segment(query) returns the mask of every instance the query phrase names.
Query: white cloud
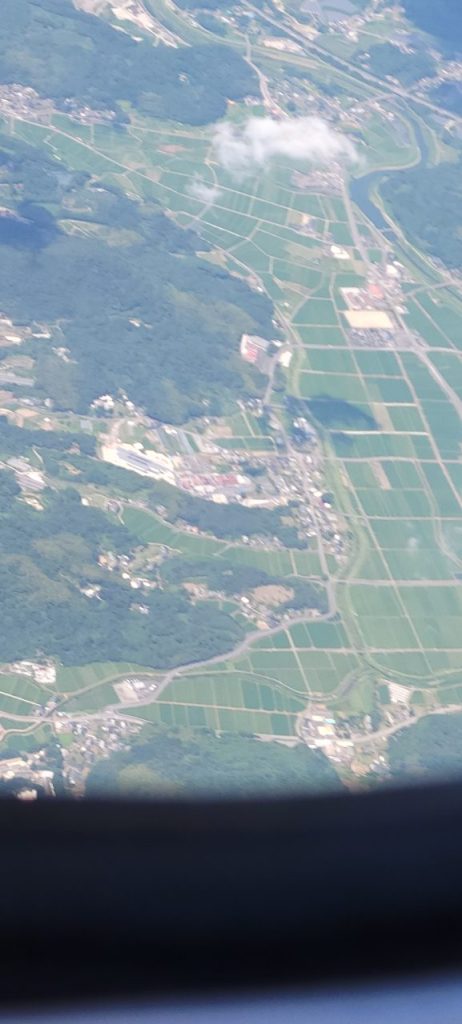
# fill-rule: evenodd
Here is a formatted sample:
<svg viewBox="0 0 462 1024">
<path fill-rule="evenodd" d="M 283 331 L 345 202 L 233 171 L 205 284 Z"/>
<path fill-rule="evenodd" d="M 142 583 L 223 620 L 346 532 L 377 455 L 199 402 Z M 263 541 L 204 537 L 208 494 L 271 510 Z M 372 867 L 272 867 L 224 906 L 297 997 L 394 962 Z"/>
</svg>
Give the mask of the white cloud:
<svg viewBox="0 0 462 1024">
<path fill-rule="evenodd" d="M 109 5 L 107 0 L 73 0 L 74 6 L 78 9 L 91 14 L 98 15 Z"/>
<path fill-rule="evenodd" d="M 214 149 L 217 160 L 228 172 L 237 177 L 244 177 L 264 167 L 274 156 L 281 155 L 297 161 L 305 161 L 319 165 L 325 165 L 337 160 L 354 162 L 358 159 L 354 145 L 348 137 L 336 131 L 319 117 L 288 118 L 284 120 L 278 120 L 268 117 L 261 118 L 251 117 L 245 124 L 237 126 L 226 122 L 217 126 L 213 138 Z"/>
<path fill-rule="evenodd" d="M 188 191 L 189 195 L 208 205 L 212 205 L 218 199 L 221 194 L 220 190 L 218 187 L 208 184 L 198 177 L 195 177 L 188 187 Z"/>
</svg>

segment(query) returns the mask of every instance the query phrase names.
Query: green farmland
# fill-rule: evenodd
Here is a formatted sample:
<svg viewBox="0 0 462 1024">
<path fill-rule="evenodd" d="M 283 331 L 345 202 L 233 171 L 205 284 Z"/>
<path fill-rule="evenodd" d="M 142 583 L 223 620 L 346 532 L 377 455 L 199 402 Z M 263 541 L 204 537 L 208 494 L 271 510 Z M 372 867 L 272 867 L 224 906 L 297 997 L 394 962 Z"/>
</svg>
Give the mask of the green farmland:
<svg viewBox="0 0 462 1024">
<path fill-rule="evenodd" d="M 256 384 L 272 412 L 279 412 L 285 433 L 291 429 L 288 398 L 299 404 L 317 430 L 322 458 L 322 485 L 344 525 L 347 542 L 344 560 L 334 558 L 331 537 L 317 535 L 307 550 L 272 544 L 250 545 L 246 537 L 231 542 L 165 520 L 160 512 L 125 501 L 119 517 L 140 546 L 187 558 L 262 570 L 284 582 L 289 576 L 327 586 L 330 608 L 318 615 L 304 609 L 296 619 L 250 627 L 233 653 L 151 675 L 161 684 L 157 696 L 126 711 L 139 722 L 284 738 L 297 736 L 297 716 L 314 703 L 350 717 L 373 714 L 380 688 L 397 682 L 412 688 L 414 704 L 462 702 L 462 304 L 459 284 L 399 234 L 390 242 L 348 196 L 354 167 L 334 186 L 300 180 L 300 167 L 283 156 L 235 177 L 217 159 L 214 129 L 163 122 L 131 108 L 125 125 L 76 126 L 65 114 L 55 114 L 48 126 L 15 120 L 14 134 L 104 186 L 121 189 L 142 204 L 158 204 L 179 227 L 192 229 L 208 260 L 242 278 L 273 301 L 275 343 L 284 341 L 293 358 Z M 420 161 L 412 114 L 382 114 L 377 101 L 354 136 L 370 171 L 410 168 Z M 136 664 L 98 663 L 59 669 L 54 690 L 67 714 L 95 714 L 120 702 L 114 685 L 127 674 L 146 670 Z M 348 289 L 365 289 L 380 278 L 388 285 L 398 253 L 400 287 L 383 299 L 393 326 L 381 335 L 350 330 L 346 318 Z M 251 404 L 227 413 L 216 447 L 227 457 L 232 452 L 253 456 L 278 454 L 274 432 L 254 414 Z M 0 715 L 8 734 L 22 715 L 31 729 L 50 693 L 25 677 L 0 675 Z M 376 87 L 352 77 L 354 97 L 375 97 Z M 307 73 L 317 56 L 311 51 L 308 64 L 302 55 L 286 60 Z M 327 75 L 323 60 L 311 75 L 315 85 Z M 247 107 L 235 103 L 229 117 L 244 119 Z M 352 71 L 332 71 L 347 86 Z M 428 130 L 438 152 L 438 126 Z M 267 54 L 262 63 L 267 72 L 276 59 Z M 74 209 L 71 223 L 86 227 Z M 385 31 L 379 18 L 373 31 Z M 169 17 L 184 21 L 174 8 Z"/>
</svg>

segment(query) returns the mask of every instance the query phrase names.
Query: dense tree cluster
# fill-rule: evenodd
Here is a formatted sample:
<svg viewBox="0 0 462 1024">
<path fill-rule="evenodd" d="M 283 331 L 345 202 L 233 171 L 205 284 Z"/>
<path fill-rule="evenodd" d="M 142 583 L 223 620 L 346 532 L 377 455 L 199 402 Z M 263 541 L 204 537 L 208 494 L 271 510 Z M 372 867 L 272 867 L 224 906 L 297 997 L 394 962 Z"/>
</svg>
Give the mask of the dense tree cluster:
<svg viewBox="0 0 462 1024">
<path fill-rule="evenodd" d="M 243 536 L 261 535 L 267 537 L 276 536 L 285 546 L 302 548 L 307 546 L 306 540 L 300 539 L 296 527 L 284 524 L 284 513 L 277 509 L 251 509 L 237 503 L 222 505 L 190 495 L 170 487 L 169 517 L 176 521 L 180 520 L 197 527 L 204 532 L 209 532 L 220 538 L 239 539 Z"/>
<path fill-rule="evenodd" d="M 115 496 L 128 495 L 135 495 L 141 499 L 148 500 L 151 494 L 151 481 L 147 478 L 125 469 L 83 455 L 71 453 L 64 460 L 60 451 L 51 449 L 41 450 L 41 455 L 44 460 L 47 471 L 52 475 L 63 480 L 69 480 L 73 475 L 69 468 L 78 470 L 80 481 L 106 488 Z"/>
<path fill-rule="evenodd" d="M 19 201 L 26 196 L 22 212 L 33 220 L 36 204 L 53 204 L 60 203 L 69 191 L 78 197 L 80 189 L 90 177 L 84 172 L 74 172 L 62 166 L 54 159 L 41 150 L 15 136 L 0 132 L 0 176 L 3 184 L 9 184 Z M 119 218 L 121 215 L 121 208 L 122 197 L 119 199 Z M 90 200 L 86 193 L 86 208 L 88 209 Z M 35 212 L 35 218 L 40 225 L 39 213 Z M 41 217 L 45 219 L 46 210 L 41 210 Z"/>
<path fill-rule="evenodd" d="M 108 23 L 73 7 L 67 0 L 41 0 L 40 5 L 33 0 L 2 0 L 2 34 L 0 42 L 0 81 L 31 86 L 41 94 L 62 103 L 66 98 L 73 97 L 96 108 L 117 108 L 118 101 L 126 100 L 158 117 L 193 124 L 205 124 L 224 116 L 227 99 L 239 100 L 248 94 L 258 95 L 258 83 L 255 73 L 239 54 L 224 44 L 173 48 L 161 45 L 153 47 L 150 41 L 135 41 L 127 32 L 118 32 Z"/>
<path fill-rule="evenodd" d="M 194 733 L 150 727 L 144 737 L 134 744 L 128 752 L 117 753 L 94 766 L 88 777 L 86 795 L 91 798 L 103 795 L 145 798 L 189 794 L 216 795 L 264 793 L 272 795 L 340 788 L 341 784 L 335 770 L 322 752 L 310 750 L 304 745 L 289 749 L 276 743 L 263 743 L 248 735 L 225 734 L 220 737 L 202 728 Z"/>
<path fill-rule="evenodd" d="M 97 564 L 98 553 L 104 549 L 128 551 L 137 543 L 128 531 L 98 510 L 83 506 L 76 491 L 68 489 L 48 497 L 46 509 L 40 513 L 17 501 L 18 488 L 11 473 L 0 472 L 0 616 L 2 623 L 0 638 L 0 662 L 36 656 L 40 652 L 55 656 L 65 664 L 82 664 L 94 661 L 121 661 L 163 667 L 204 659 L 232 648 L 242 635 L 242 629 L 229 615 L 206 603 L 194 607 L 183 593 L 155 590 L 142 595 L 149 614 L 142 614 L 133 606 L 134 592 L 124 581 L 107 577 Z M 91 584 L 100 588 L 96 596 L 90 597 L 81 592 Z"/>
<path fill-rule="evenodd" d="M 462 199 L 461 161 L 457 163 L 442 163 L 435 167 L 422 168 L 418 167 L 390 176 L 381 187 L 382 194 L 394 218 L 400 225 L 407 236 L 434 257 L 443 261 L 450 268 L 462 267 L 461 205 Z"/>
<path fill-rule="evenodd" d="M 458 81 L 444 82 L 430 93 L 430 98 L 432 102 L 440 106 L 444 107 L 451 112 L 460 116 L 462 113 L 462 84 Z"/>
<path fill-rule="evenodd" d="M 191 580 L 205 584 L 211 591 L 222 592 L 228 595 L 241 594 L 264 585 L 277 584 L 291 589 L 294 594 L 283 603 L 283 610 L 298 608 L 316 608 L 323 612 L 327 611 L 327 602 L 324 588 L 317 584 L 301 580 L 296 577 L 277 577 L 254 567 L 237 565 L 224 559 L 189 559 L 178 556 L 169 559 L 162 564 L 161 575 L 168 582 L 176 584 Z"/>
<path fill-rule="evenodd" d="M 435 70 L 435 62 L 427 52 L 404 52 L 397 46 L 388 42 L 371 47 L 368 51 L 369 57 L 369 66 L 372 72 L 380 77 L 390 76 L 398 79 L 404 86 L 409 86 L 421 79 L 432 75 Z"/>
<path fill-rule="evenodd" d="M 228 595 L 240 594 L 272 581 L 271 577 L 264 571 L 254 567 L 237 565 L 224 559 L 192 559 L 176 556 L 168 559 L 162 564 L 161 573 L 164 580 L 178 584 L 191 580 L 203 583 L 212 591 L 222 592 Z"/>
<path fill-rule="evenodd" d="M 9 244 L 0 286 L 0 307 L 18 322 L 40 321 L 60 324 L 73 359 L 66 362 L 44 343 L 24 348 L 36 358 L 36 380 L 39 396 L 52 398 L 58 408 L 84 411 L 99 394 L 125 389 L 129 397 L 159 419 L 176 423 L 205 412 L 220 413 L 237 392 L 255 393 L 258 379 L 252 368 L 247 368 L 237 354 L 242 331 L 271 334 L 272 305 L 270 301 L 221 268 L 196 257 L 197 236 L 179 228 L 152 203 L 137 204 L 109 187 L 100 191 L 45 158 L 43 190 L 35 186 L 32 217 L 25 236 L 23 222 L 1 217 L 0 240 Z M 68 217 L 80 217 L 93 223 L 131 229 L 132 244 L 110 245 L 98 234 L 87 237 L 71 235 L 57 229 Z M 3 169 L 13 181 L 24 182 L 24 166 L 41 168 L 40 152 L 31 147 L 15 149 L 10 140 L 0 137 L 0 156 L 4 153 Z M 21 189 L 20 212 L 29 196 Z M 8 223 L 8 236 L 2 239 L 1 224 Z M 42 205 L 45 200 L 54 211 L 56 220 Z M 45 236 L 40 218 L 46 221 Z"/>
<path fill-rule="evenodd" d="M 80 455 L 66 455 L 64 466 L 58 451 L 43 452 L 44 461 L 49 472 L 66 480 L 70 478 L 65 466 L 71 465 L 80 471 L 82 481 L 109 488 L 116 494 L 138 494 L 154 512 L 160 511 L 161 516 L 173 524 L 185 523 L 196 526 L 203 532 L 212 533 L 219 539 L 240 540 L 243 535 L 252 536 L 260 535 L 268 537 L 274 536 L 287 547 L 306 548 L 307 540 L 299 537 L 296 528 L 283 522 L 289 513 L 287 509 L 270 509 L 248 508 L 237 503 L 222 505 L 192 495 L 162 481 L 151 480 L 117 467 Z"/>
<path fill-rule="evenodd" d="M 19 428 L 8 422 L 6 416 L 0 414 L 0 453 L 6 457 L 22 455 L 26 449 L 34 447 L 52 450 L 61 453 L 77 448 L 87 456 L 94 455 L 96 448 L 96 442 L 94 438 L 85 434 L 62 431 L 50 431 L 27 428 Z"/>
<path fill-rule="evenodd" d="M 424 31 L 435 36 L 449 54 L 462 50 L 462 9 L 459 0 L 438 0 L 437 4 L 429 0 L 403 0 L 403 4 L 406 15 L 418 27 Z"/>
<path fill-rule="evenodd" d="M 406 776 L 447 777 L 462 774 L 462 713 L 444 715 L 431 715 L 422 718 L 413 725 L 398 732 L 389 740 L 389 753 L 390 765 L 393 775 L 401 778 Z"/>
</svg>

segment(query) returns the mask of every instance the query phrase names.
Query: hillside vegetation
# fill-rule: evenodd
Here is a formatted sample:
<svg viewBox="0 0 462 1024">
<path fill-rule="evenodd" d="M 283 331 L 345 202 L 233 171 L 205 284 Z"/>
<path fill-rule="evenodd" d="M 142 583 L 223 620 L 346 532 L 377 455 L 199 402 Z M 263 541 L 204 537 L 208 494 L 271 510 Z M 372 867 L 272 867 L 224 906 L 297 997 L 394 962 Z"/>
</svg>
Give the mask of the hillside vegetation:
<svg viewBox="0 0 462 1024">
<path fill-rule="evenodd" d="M 136 41 L 126 32 L 116 30 L 108 23 L 73 7 L 69 0 L 41 0 L 40 5 L 33 0 L 1 0 L 2 30 L 0 44 L 0 82 L 19 83 L 35 88 L 39 93 L 60 103 L 71 96 L 91 106 L 117 109 L 118 102 L 126 100 L 158 117 L 191 124 L 205 124 L 225 115 L 227 99 L 239 100 L 248 94 L 259 95 L 256 75 L 246 62 L 230 48 L 222 45 L 210 45 L 173 48 L 161 45 L 154 47 L 150 41 Z"/>
<path fill-rule="evenodd" d="M 75 175 L 34 148 L 0 135 L 0 177 L 9 190 L 11 206 L 23 219 L 1 218 L 9 227 L 6 235 L 0 231 L 5 256 L 0 284 L 0 308 L 18 322 L 58 323 L 72 358 L 66 363 L 44 343 L 29 347 L 35 359 L 38 395 L 53 398 L 57 408 L 84 411 L 97 396 L 123 388 L 130 399 L 158 419 L 178 423 L 194 415 L 217 414 L 238 394 L 255 392 L 259 377 L 240 360 L 238 349 L 242 331 L 272 334 L 272 302 L 220 268 L 196 256 L 196 247 L 207 248 L 193 233 L 178 228 L 154 202 L 135 203 L 112 188 L 93 185 L 87 175 Z M 109 224 L 112 230 L 124 229 L 123 244 L 110 244 L 102 229 Z M 68 233 L 68 220 L 93 227 L 92 233 Z"/>
<path fill-rule="evenodd" d="M 423 52 L 410 54 L 404 52 L 397 46 L 390 43 L 384 43 L 370 48 L 369 53 L 369 65 L 374 74 L 380 77 L 389 76 L 396 78 L 405 86 L 410 86 L 422 78 L 432 75 L 435 69 L 435 62 L 428 54 Z"/>
<path fill-rule="evenodd" d="M 435 167 L 423 168 L 417 167 L 392 176 L 381 186 L 382 194 L 395 219 L 400 225 L 407 236 L 434 257 L 439 259 L 449 267 L 462 267 L 462 183 L 461 166 L 460 162 L 440 164 Z"/>
<path fill-rule="evenodd" d="M 275 796 L 279 793 L 317 791 L 341 787 L 335 770 L 322 752 L 309 750 L 305 745 L 290 749 L 275 743 L 256 742 L 250 735 L 226 735 L 219 737 L 205 730 L 196 731 L 194 735 L 186 731 L 150 728 L 145 731 L 145 737 L 134 744 L 129 751 L 118 753 L 94 766 L 88 778 L 86 796 L 109 795 L 113 797 L 149 797 L 188 794 L 203 795 L 249 795 L 259 793 Z"/>
<path fill-rule="evenodd" d="M 390 765 L 393 775 L 403 777 L 409 776 L 442 777 L 461 775 L 462 723 L 462 714 L 458 714 L 425 716 L 414 725 L 401 731 L 391 738 L 389 746 Z"/>
<path fill-rule="evenodd" d="M 192 605 L 184 593 L 174 590 L 155 590 L 143 595 L 143 604 L 148 610 L 148 614 L 139 614 L 131 587 L 120 578 L 109 577 L 96 563 L 101 550 L 129 551 L 137 543 L 127 529 L 111 520 L 103 512 L 83 506 L 76 491 L 70 488 L 57 494 L 47 493 L 45 510 L 38 512 L 18 501 L 19 489 L 10 471 L 2 471 L 0 476 L 0 614 L 2 625 L 0 636 L 0 662 L 22 658 L 32 658 L 44 651 L 67 665 L 109 661 L 133 662 L 156 667 L 165 667 L 209 657 L 232 648 L 243 635 L 242 627 L 226 613 L 207 603 Z M 100 588 L 92 598 L 82 592 L 91 586 Z"/>
<path fill-rule="evenodd" d="M 403 6 L 407 17 L 415 23 L 422 30 L 435 36 L 448 52 L 462 49 L 462 9 L 459 0 L 439 0 L 435 4 L 434 0 L 403 0 Z"/>
</svg>

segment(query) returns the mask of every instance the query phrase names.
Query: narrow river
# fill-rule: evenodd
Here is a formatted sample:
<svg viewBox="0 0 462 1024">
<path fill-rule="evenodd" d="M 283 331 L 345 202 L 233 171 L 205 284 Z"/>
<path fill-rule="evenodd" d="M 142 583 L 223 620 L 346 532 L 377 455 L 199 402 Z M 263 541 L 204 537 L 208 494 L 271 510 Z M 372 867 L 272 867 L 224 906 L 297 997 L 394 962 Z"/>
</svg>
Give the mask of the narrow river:
<svg viewBox="0 0 462 1024">
<path fill-rule="evenodd" d="M 395 171 L 376 170 L 350 181 L 350 194 L 353 201 L 373 224 L 376 228 L 385 233 L 388 238 L 393 237 L 393 230 L 385 219 L 380 209 L 373 200 L 373 194 L 383 180 L 391 174 L 405 174 L 407 170 Z M 428 144 L 421 128 L 419 120 L 412 118 L 412 125 L 420 152 L 420 164 L 426 166 L 429 158 L 429 151 Z"/>
</svg>

